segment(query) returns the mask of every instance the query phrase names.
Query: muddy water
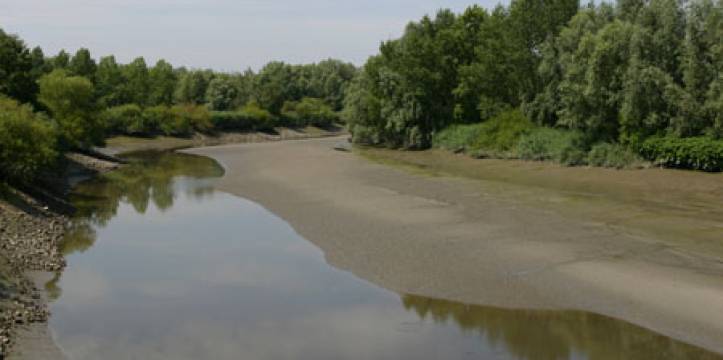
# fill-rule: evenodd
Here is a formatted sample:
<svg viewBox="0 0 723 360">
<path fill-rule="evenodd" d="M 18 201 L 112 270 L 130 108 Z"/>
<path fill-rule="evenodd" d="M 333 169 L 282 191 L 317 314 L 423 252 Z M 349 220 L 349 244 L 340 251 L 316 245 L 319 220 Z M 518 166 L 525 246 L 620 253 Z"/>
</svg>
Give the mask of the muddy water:
<svg viewBox="0 0 723 360">
<path fill-rule="evenodd" d="M 80 211 L 64 244 L 69 266 L 46 286 L 53 297 L 51 327 L 58 343 L 71 359 L 622 359 L 717 359 L 716 355 L 629 324 L 594 314 L 566 311 L 511 310 L 468 305 L 387 291 L 326 264 L 323 253 L 297 234 L 284 221 L 253 202 L 214 190 L 214 182 L 224 171 L 210 159 L 195 156 L 165 153 L 132 155 L 132 166 L 79 185 L 72 196 Z"/>
</svg>

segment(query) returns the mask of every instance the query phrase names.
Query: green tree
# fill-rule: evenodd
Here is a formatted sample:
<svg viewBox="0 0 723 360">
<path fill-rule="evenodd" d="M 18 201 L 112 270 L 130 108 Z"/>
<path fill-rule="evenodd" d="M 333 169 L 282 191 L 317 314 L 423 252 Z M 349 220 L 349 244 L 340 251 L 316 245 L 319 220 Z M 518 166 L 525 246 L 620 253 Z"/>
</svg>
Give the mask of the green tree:
<svg viewBox="0 0 723 360">
<path fill-rule="evenodd" d="M 683 43 L 681 66 L 685 91 L 694 99 L 694 105 L 699 111 L 698 115 L 705 119 L 706 132 L 717 137 L 723 135 L 723 102 L 721 96 L 721 79 L 720 74 L 723 69 L 723 45 L 720 40 L 723 36 L 723 8 L 720 1 L 706 0 L 697 0 L 690 3 L 686 22 L 685 37 Z"/>
<path fill-rule="evenodd" d="M 173 95 L 176 87 L 177 79 L 176 74 L 174 73 L 172 65 L 162 59 L 157 61 L 154 67 L 151 69 L 149 74 L 150 78 L 149 105 L 171 105 L 173 102 Z"/>
<path fill-rule="evenodd" d="M 95 60 L 91 56 L 89 50 L 85 48 L 80 48 L 75 54 L 70 61 L 68 69 L 72 74 L 85 77 L 93 82 L 95 78 L 97 67 Z"/>
<path fill-rule="evenodd" d="M 354 65 L 337 60 L 332 59 L 328 59 L 318 63 L 305 66 L 308 70 L 308 78 L 304 87 L 304 95 L 310 97 L 321 98 L 336 111 L 341 110 L 347 84 L 352 80 L 357 71 Z"/>
<path fill-rule="evenodd" d="M 49 109 L 53 118 L 57 122 L 61 144 L 65 148 L 86 148 L 100 142 L 102 134 L 102 126 L 95 115 L 94 90 L 92 83 L 86 78 L 78 76 L 70 76 L 63 70 L 55 70 L 39 80 L 40 89 L 39 96 L 39 101 Z"/>
<path fill-rule="evenodd" d="M 181 74 L 174 93 L 175 102 L 179 104 L 203 104 L 205 100 L 207 88 L 213 75 L 212 73 L 201 71 L 188 71 Z"/>
<path fill-rule="evenodd" d="M 117 63 L 114 56 L 108 56 L 100 59 L 96 73 L 96 93 L 99 105 L 102 107 L 112 107 L 124 104 L 130 101 L 130 95 L 125 85 L 125 80 L 121 68 Z"/>
<path fill-rule="evenodd" d="M 272 62 L 264 66 L 258 74 L 254 78 L 253 91 L 254 89 L 253 99 L 263 108 L 275 115 L 279 115 L 283 106 L 286 101 L 294 101 L 300 99 L 302 93 L 297 81 L 297 71 L 293 66 L 280 62 Z"/>
<path fill-rule="evenodd" d="M 52 60 L 53 69 L 67 69 L 69 66 L 70 60 L 70 56 L 65 50 L 61 50 Z"/>
<path fill-rule="evenodd" d="M 138 57 L 128 64 L 122 67 L 121 69 L 125 83 L 124 87 L 130 102 L 143 106 L 149 103 L 150 81 L 149 72 L 145 61 L 143 57 Z"/>
<path fill-rule="evenodd" d="M 237 95 L 237 89 L 228 77 L 224 76 L 220 76 L 215 78 L 210 82 L 206 92 L 206 102 L 211 110 L 223 111 L 230 110 Z"/>
<path fill-rule="evenodd" d="M 30 106 L 21 104 L 13 100 L 0 95 L 0 181 L 7 181 L 20 183 L 34 180 L 41 171 L 53 166 L 57 159 L 56 142 L 56 133 L 49 121 L 34 113 Z"/>
<path fill-rule="evenodd" d="M 46 74 L 52 71 L 52 65 L 46 60 L 43 52 L 40 47 L 34 47 L 31 52 L 31 60 L 32 64 L 31 77 L 36 81 L 41 77 Z"/>
<path fill-rule="evenodd" d="M 33 64 L 33 60 L 30 52 L 23 41 L 14 35 L 9 35 L 0 28 L 0 93 L 16 99 L 22 102 L 30 102 L 34 101 L 37 90 L 35 80 L 32 76 Z"/>
</svg>

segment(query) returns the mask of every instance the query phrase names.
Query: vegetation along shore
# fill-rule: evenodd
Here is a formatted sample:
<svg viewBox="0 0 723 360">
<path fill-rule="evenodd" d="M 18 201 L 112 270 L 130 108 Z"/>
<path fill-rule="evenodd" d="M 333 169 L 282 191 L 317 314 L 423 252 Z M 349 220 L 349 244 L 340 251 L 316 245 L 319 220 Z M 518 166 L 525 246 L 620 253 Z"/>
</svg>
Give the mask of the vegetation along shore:
<svg viewBox="0 0 723 360">
<path fill-rule="evenodd" d="M 0 360 L 13 350 L 19 326 L 46 322 L 49 314 L 42 290 L 32 280 L 31 272 L 61 272 L 66 264 L 61 248 L 73 209 L 66 196 L 78 181 L 122 166 L 117 153 L 336 136 L 346 137 L 289 144 L 218 147 L 192 150 L 232 165 L 220 184 L 225 191 L 256 200 L 290 221 L 299 232 L 325 251 L 331 263 L 397 292 L 500 306 L 518 301 L 518 307 L 579 309 L 621 318 L 720 353 L 723 336 L 720 312 L 711 315 L 702 309 L 720 310 L 721 238 L 721 173 L 723 166 L 723 10 L 721 0 L 621 0 L 580 5 L 579 0 L 514 0 L 489 9 L 473 5 L 458 13 L 445 9 L 407 24 L 400 38 L 380 42 L 379 51 L 360 66 L 335 58 L 304 65 L 272 61 L 257 70 L 229 72 L 175 66 L 163 59 L 149 65 L 142 56 L 122 64 L 112 55 L 95 58 L 87 48 L 49 55 L 0 27 Z M 370 164 L 368 160 L 466 179 L 439 182 L 418 179 Z M 530 271 L 538 283 L 522 279 L 514 289 L 494 274 Z M 332 147 L 350 151 L 346 138 L 357 146 L 351 154 L 325 151 Z M 672 289 L 676 286 L 701 296 L 690 300 Z M 484 293 L 489 288 L 503 288 L 498 294 Z M 443 273 L 455 273 L 454 285 Z M 435 259 L 430 267 L 418 259 Z M 541 235 L 532 240 L 525 229 Z M 486 284 L 486 289 L 465 285 Z M 379 242 L 391 236 L 396 242 Z"/>
</svg>

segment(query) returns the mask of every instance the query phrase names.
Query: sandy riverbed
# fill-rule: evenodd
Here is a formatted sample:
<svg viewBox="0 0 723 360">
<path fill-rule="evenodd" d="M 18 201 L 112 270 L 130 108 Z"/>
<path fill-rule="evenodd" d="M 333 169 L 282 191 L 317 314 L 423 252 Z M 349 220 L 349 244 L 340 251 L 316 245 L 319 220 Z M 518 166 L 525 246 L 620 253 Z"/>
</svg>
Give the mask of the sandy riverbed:
<svg viewBox="0 0 723 360">
<path fill-rule="evenodd" d="M 235 145 L 187 150 L 215 158 L 226 168 L 226 176 L 218 182 L 220 189 L 254 200 L 289 222 L 300 234 L 324 250 L 328 263 L 393 291 L 478 304 L 514 308 L 584 310 L 622 319 L 723 354 L 723 240 L 723 218 L 718 217 L 723 203 L 723 176 L 653 170 L 608 174 L 613 170 L 548 167 L 556 179 L 555 185 L 535 186 L 519 179 L 544 174 L 546 165 L 517 165 L 512 162 L 479 162 L 472 164 L 495 174 L 487 180 L 434 176 L 376 163 L 356 154 L 331 150 L 341 138 Z M 430 152 L 412 156 L 438 158 L 422 167 L 433 172 L 439 161 L 454 163 L 453 155 L 441 155 Z M 394 158 L 383 153 L 372 154 L 379 158 Z M 634 188 L 647 189 L 645 193 L 635 193 Z M 658 177 L 668 177 L 673 181 L 659 181 Z M 674 197 L 662 191 L 678 191 Z M 414 164 L 412 159 L 393 159 Z"/>
</svg>

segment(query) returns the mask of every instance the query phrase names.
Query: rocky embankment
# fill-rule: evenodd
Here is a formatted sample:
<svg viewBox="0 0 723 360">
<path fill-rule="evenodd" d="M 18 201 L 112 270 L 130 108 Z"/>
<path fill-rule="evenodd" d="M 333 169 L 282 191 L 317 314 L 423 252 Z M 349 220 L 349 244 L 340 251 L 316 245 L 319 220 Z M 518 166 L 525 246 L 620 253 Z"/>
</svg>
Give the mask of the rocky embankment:
<svg viewBox="0 0 723 360">
<path fill-rule="evenodd" d="M 23 191 L 4 185 L 0 195 L 0 360 L 4 359 L 12 350 L 19 331 L 32 324 L 46 322 L 49 315 L 48 307 L 42 292 L 29 277 L 29 273 L 34 271 L 51 272 L 62 271 L 66 264 L 61 251 L 62 242 L 69 220 L 68 214 L 72 211 L 72 207 L 64 201 L 65 196 L 72 185 L 83 178 L 101 172 L 115 169 L 120 165 L 107 159 L 100 159 L 88 155 L 72 154 L 67 157 L 65 174 L 57 179 L 52 179 L 30 191 Z"/>
<path fill-rule="evenodd" d="M 47 321 L 49 313 L 40 291 L 25 274 L 29 271 L 42 271 L 53 272 L 62 270 L 65 265 L 60 249 L 60 243 L 64 234 L 67 217 L 50 211 L 47 206 L 18 191 L 8 190 L 25 204 L 21 206 L 6 202 L 0 203 L 0 345 L 0 358 L 6 355 L 12 347 L 18 327 L 34 323 Z"/>
</svg>

